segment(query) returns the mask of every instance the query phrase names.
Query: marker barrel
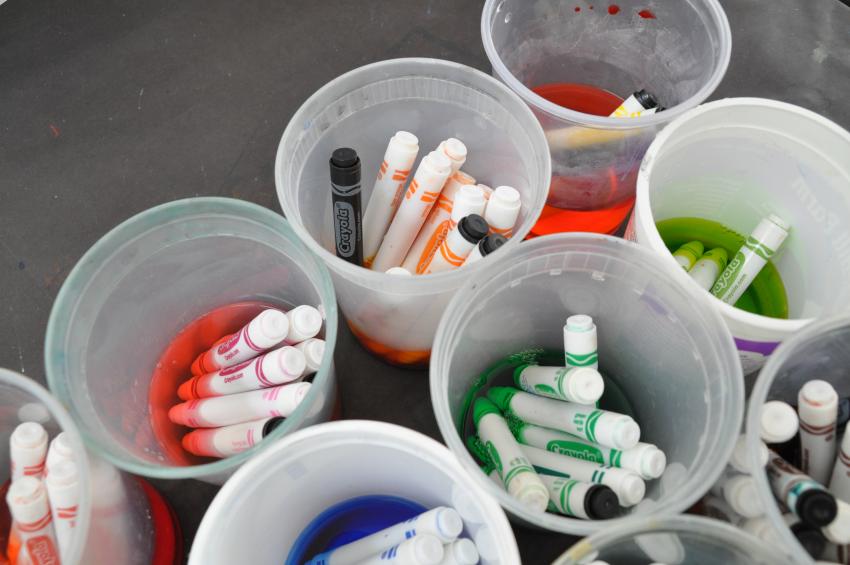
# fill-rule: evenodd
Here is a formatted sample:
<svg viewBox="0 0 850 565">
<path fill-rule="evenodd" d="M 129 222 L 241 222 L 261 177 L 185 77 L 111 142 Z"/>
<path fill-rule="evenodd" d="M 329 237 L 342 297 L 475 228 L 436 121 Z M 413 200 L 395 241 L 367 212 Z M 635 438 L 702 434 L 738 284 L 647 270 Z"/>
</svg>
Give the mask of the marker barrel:
<svg viewBox="0 0 850 565">
<path fill-rule="evenodd" d="M 831 475 L 836 455 L 836 425 L 838 409 L 838 396 L 834 388 L 828 382 L 821 380 L 813 380 L 805 383 L 798 393 L 798 405 L 801 451 L 801 470 L 821 484 L 827 484 Z"/>
<path fill-rule="evenodd" d="M 201 428 L 226 426 L 271 417 L 287 417 L 292 414 L 310 390 L 311 384 L 307 382 L 299 382 L 291 384 L 219 397 L 193 400 L 176 405 L 169 410 L 169 417 L 172 422 L 189 427 Z"/>
<path fill-rule="evenodd" d="M 41 424 L 34 422 L 25 422 L 18 425 L 12 433 L 9 440 L 9 444 L 11 467 L 11 478 L 13 482 L 25 476 L 40 478 L 44 475 L 45 462 L 48 446 L 48 435 Z"/>
<path fill-rule="evenodd" d="M 489 234 L 498 233 L 509 239 L 513 234 L 513 229 L 518 219 L 521 207 L 521 197 L 519 192 L 511 186 L 501 186 L 496 188 L 487 203 L 486 208 L 484 213 L 484 217 L 490 227 Z"/>
<path fill-rule="evenodd" d="M 657 111 L 659 104 L 653 95 L 642 89 L 632 94 L 620 104 L 617 109 L 608 116 L 610 117 L 623 118 L 636 117 Z"/>
<path fill-rule="evenodd" d="M 32 476 L 25 476 L 12 483 L 7 493 L 6 501 L 12 517 L 15 523 L 15 529 L 21 544 L 21 551 L 26 551 L 31 562 L 36 563 L 60 563 L 60 558 L 58 544 L 55 534 L 46 490 L 41 480 Z"/>
<path fill-rule="evenodd" d="M 324 355 L 326 344 L 324 340 L 316 338 L 312 338 L 295 345 L 295 348 L 302 352 L 305 358 L 305 368 L 301 375 L 302 377 L 311 375 L 317 372 L 321 365 Z"/>
<path fill-rule="evenodd" d="M 533 365 L 525 365 L 517 368 L 514 372 L 514 383 L 523 391 L 540 396 L 589 405 L 595 404 L 601 397 L 604 391 L 604 382 L 600 373 L 595 369 L 588 367 L 552 367 Z"/>
<path fill-rule="evenodd" d="M 253 421 L 214 428 L 207 428 L 197 429 L 183 436 L 182 444 L 185 449 L 194 455 L 207 457 L 226 458 L 251 448 L 262 439 L 285 419 L 280 417 L 271 417 Z"/>
<path fill-rule="evenodd" d="M 419 535 L 390 548 L 376 555 L 358 562 L 356 565 L 439 565 L 445 555 L 445 550 L 443 545 L 436 537 L 428 535 Z"/>
<path fill-rule="evenodd" d="M 60 553 L 63 557 L 68 555 L 73 537 L 76 524 L 77 514 L 80 496 L 77 466 L 73 461 L 65 460 L 54 464 L 45 481 L 54 527 Z"/>
<path fill-rule="evenodd" d="M 550 496 L 549 511 L 583 519 L 595 520 L 614 518 L 619 512 L 619 508 L 616 495 L 609 487 L 568 478 L 545 475 L 540 475 L 541 479 L 548 488 Z"/>
<path fill-rule="evenodd" d="M 774 496 L 804 522 L 820 527 L 825 526 L 833 521 L 837 513 L 837 506 L 834 496 L 830 493 L 819 483 L 783 459 L 771 450 L 766 470 Z"/>
<path fill-rule="evenodd" d="M 573 367 L 590 367 L 598 370 L 597 335 L 597 329 L 591 317 L 586 315 L 575 315 L 567 318 L 564 328 L 565 365 Z"/>
<path fill-rule="evenodd" d="M 448 271 L 460 267 L 481 239 L 487 235 L 487 224 L 481 216 L 475 213 L 461 219 L 458 224 L 451 229 L 432 258 L 425 270 L 425 274 L 430 274 Z"/>
<path fill-rule="evenodd" d="M 842 440 L 840 449 L 835 462 L 829 485 L 829 490 L 838 498 L 850 504 L 850 436 L 846 427 Z"/>
<path fill-rule="evenodd" d="M 333 152 L 329 162 L 332 199 L 332 212 L 334 228 L 336 255 L 346 261 L 359 266 L 363 264 L 363 250 L 361 192 L 361 163 L 356 151 L 350 148 L 338 148 Z"/>
<path fill-rule="evenodd" d="M 507 238 L 499 234 L 489 234 L 478 243 L 464 262 L 464 265 L 468 265 L 477 262 L 495 251 L 507 242 Z"/>
<path fill-rule="evenodd" d="M 704 250 L 704 247 L 702 243 L 698 241 L 691 241 L 681 246 L 672 253 L 673 257 L 676 261 L 685 271 L 689 271 L 696 263 L 703 254 Z"/>
</svg>

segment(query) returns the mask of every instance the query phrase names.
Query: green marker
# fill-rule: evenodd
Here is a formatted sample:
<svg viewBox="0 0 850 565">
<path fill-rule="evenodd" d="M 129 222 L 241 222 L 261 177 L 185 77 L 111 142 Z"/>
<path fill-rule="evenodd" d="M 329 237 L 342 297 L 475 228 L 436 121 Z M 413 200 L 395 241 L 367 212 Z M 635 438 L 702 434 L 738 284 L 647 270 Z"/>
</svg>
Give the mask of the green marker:
<svg viewBox="0 0 850 565">
<path fill-rule="evenodd" d="M 677 263 L 686 271 L 690 270 L 701 256 L 703 255 L 704 249 L 704 245 L 699 241 L 691 241 L 681 246 L 672 254 Z"/>
<path fill-rule="evenodd" d="M 534 365 L 524 365 L 516 368 L 513 375 L 516 386 L 527 392 L 541 396 L 584 404 L 593 404 L 597 402 L 604 392 L 604 382 L 600 373 L 595 369 L 588 367 L 553 367 Z"/>
<path fill-rule="evenodd" d="M 697 282 L 700 286 L 706 290 L 710 290 L 727 265 L 728 255 L 725 249 L 721 248 L 714 248 L 704 254 L 688 272 L 691 278 Z"/>
</svg>

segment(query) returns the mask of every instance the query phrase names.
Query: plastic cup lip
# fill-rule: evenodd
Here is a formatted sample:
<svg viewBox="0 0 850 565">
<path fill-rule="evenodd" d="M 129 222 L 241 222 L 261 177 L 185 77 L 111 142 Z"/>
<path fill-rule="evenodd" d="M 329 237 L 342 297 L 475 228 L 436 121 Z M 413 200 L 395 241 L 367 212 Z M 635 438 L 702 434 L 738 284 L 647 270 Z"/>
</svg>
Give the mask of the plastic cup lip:
<svg viewBox="0 0 850 565">
<path fill-rule="evenodd" d="M 750 106 L 776 109 L 795 114 L 813 121 L 845 140 L 850 146 L 850 133 L 823 116 L 793 104 L 755 97 L 740 97 L 718 100 L 703 104 L 678 117 L 664 128 L 655 138 L 648 149 L 639 169 L 636 185 L 635 212 L 646 218 L 653 218 L 653 226 L 647 230 L 649 240 L 647 244 L 664 258 L 675 278 L 709 297 L 713 306 L 719 310 L 725 318 L 740 324 L 755 328 L 762 332 L 780 332 L 794 335 L 816 318 L 778 319 L 755 314 L 738 309 L 718 299 L 700 287 L 676 262 L 670 253 L 658 253 L 667 248 L 654 225 L 654 217 L 650 200 L 649 180 L 659 153 L 674 135 L 693 119 L 705 114 L 730 107 L 741 107 Z"/>
<path fill-rule="evenodd" d="M 464 81 L 463 86 L 475 88 L 478 81 L 505 94 L 513 103 L 509 109 L 516 119 L 532 130 L 529 134 L 540 139 L 543 147 L 547 147 L 542 127 L 527 104 L 506 86 L 494 78 L 474 68 L 458 63 L 440 59 L 426 58 L 397 58 L 372 63 L 351 70 L 328 82 L 303 102 L 287 124 L 277 150 L 274 168 L 276 189 L 282 210 L 290 225 L 301 241 L 331 269 L 347 280 L 361 281 L 369 287 L 379 288 L 384 284 L 391 283 L 394 292 L 405 295 L 435 294 L 456 288 L 473 272 L 479 269 L 484 261 L 478 261 L 463 268 L 440 273 L 407 277 L 395 276 L 354 265 L 338 257 L 318 243 L 302 222 L 298 200 L 285 189 L 288 181 L 284 177 L 283 170 L 287 157 L 284 151 L 288 139 L 300 137 L 304 124 L 312 117 L 308 115 L 314 100 L 319 99 L 349 83 L 356 83 L 356 76 L 378 69 L 383 71 L 383 79 L 416 75 L 414 71 L 396 72 L 395 67 L 415 64 L 422 67 L 420 72 L 462 69 L 470 75 L 470 81 Z M 538 155 L 544 160 L 541 182 L 547 183 L 545 189 L 540 190 L 536 201 L 529 206 L 523 223 L 503 247 L 507 249 L 516 247 L 531 229 L 542 211 L 548 194 L 548 184 L 551 179 L 551 158 L 547 150 L 544 155 Z"/>
<path fill-rule="evenodd" d="M 341 445 L 354 444 L 394 449 L 435 464 L 455 482 L 470 490 L 474 500 L 482 506 L 487 526 L 498 534 L 507 533 L 511 535 L 496 537 L 503 563 L 520 563 L 520 554 L 508 520 L 498 503 L 486 495 L 480 486 L 458 462 L 455 456 L 443 445 L 419 432 L 395 424 L 364 420 L 341 420 L 318 424 L 297 431 L 276 442 L 237 470 L 218 492 L 205 513 L 197 531 L 189 559 L 189 565 L 204 565 L 210 556 L 209 541 L 222 531 L 221 516 L 233 513 L 233 505 L 256 493 L 253 488 L 279 472 L 281 465 L 291 460 L 307 458 L 314 452 L 334 449 Z"/>
<path fill-rule="evenodd" d="M 657 280 L 665 281 L 667 271 L 651 249 L 613 236 L 585 233 L 564 233 L 538 237 L 507 253 L 469 278 L 451 300 L 439 325 L 433 346 L 429 375 L 431 399 L 439 429 L 445 443 L 470 475 L 511 514 L 530 524 L 553 531 L 583 536 L 629 522 L 643 523 L 651 517 L 682 512 L 696 502 L 720 476 L 734 448 L 734 442 L 713 433 L 706 443 L 705 450 L 716 455 L 705 466 L 712 467 L 704 477 L 695 479 L 692 471 L 678 488 L 679 496 L 668 496 L 654 506 L 651 512 L 624 516 L 612 520 L 590 521 L 545 513 L 535 513 L 526 509 L 503 489 L 498 488 L 473 459 L 456 430 L 445 389 L 447 376 L 440 373 L 449 363 L 460 325 L 469 320 L 467 314 L 477 308 L 474 297 L 486 290 L 487 282 L 504 272 L 507 265 L 521 273 L 524 263 L 530 260 L 541 261 L 543 249 L 558 254 L 570 249 L 580 252 L 604 253 L 613 249 L 628 250 L 621 260 L 654 273 Z M 700 313 L 705 323 L 719 329 L 722 333 L 711 354 L 720 355 L 720 350 L 729 352 L 728 420 L 738 434 L 743 417 L 744 399 L 743 378 L 733 339 L 718 312 L 709 307 L 705 297 L 682 285 L 671 285 L 671 290 L 685 296 L 694 306 L 692 310 Z"/>
<path fill-rule="evenodd" d="M 85 289 L 103 261 L 109 259 L 117 248 L 125 245 L 164 225 L 182 222 L 189 218 L 209 216 L 226 216 L 265 226 L 284 238 L 304 254 L 304 261 L 320 273 L 315 289 L 325 310 L 325 332 L 326 350 L 320 367 L 313 377 L 314 385 L 294 412 L 268 435 L 269 441 L 264 441 L 245 451 L 219 461 L 188 466 L 158 465 L 105 447 L 81 426 L 79 432 L 87 448 L 116 467 L 134 474 L 159 479 L 176 479 L 214 477 L 230 472 L 267 448 L 299 425 L 311 407 L 311 401 L 321 394 L 326 383 L 330 380 L 338 328 L 338 312 L 332 280 L 324 264 L 308 251 L 284 218 L 267 208 L 242 200 L 218 197 L 195 197 L 165 203 L 143 211 L 125 220 L 101 237 L 74 266 L 59 291 L 50 313 L 46 333 L 44 358 L 49 389 L 69 406 L 71 414 L 77 412 L 72 397 L 61 376 L 60 364 L 69 322 L 76 310 L 80 289 Z"/>
<path fill-rule="evenodd" d="M 504 0 L 487 0 L 482 12 L 481 25 L 481 33 L 485 51 L 495 73 L 528 104 L 560 119 L 596 128 L 624 130 L 644 128 L 664 124 L 701 103 L 717 88 L 726 73 L 731 57 L 732 37 L 731 28 L 724 10 L 717 0 L 700 0 L 709 12 L 711 20 L 717 29 L 719 41 L 719 55 L 715 69 L 707 82 L 689 98 L 661 112 L 625 120 L 588 114 L 568 109 L 553 103 L 535 93 L 514 77 L 500 57 L 494 44 L 490 24 L 499 12 Z"/>
</svg>

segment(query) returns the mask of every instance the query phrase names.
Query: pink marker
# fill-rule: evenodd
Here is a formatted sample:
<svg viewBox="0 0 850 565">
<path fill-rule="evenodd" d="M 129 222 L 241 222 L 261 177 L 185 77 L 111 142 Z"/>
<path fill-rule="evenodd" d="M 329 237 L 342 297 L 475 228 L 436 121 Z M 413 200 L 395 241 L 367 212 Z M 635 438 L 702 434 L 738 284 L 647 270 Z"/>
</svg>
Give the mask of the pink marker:
<svg viewBox="0 0 850 565">
<path fill-rule="evenodd" d="M 269 417 L 287 417 L 292 414 L 309 391 L 311 384 L 307 382 L 299 382 L 291 384 L 264 389 L 217 397 L 193 400 L 176 405 L 169 410 L 169 417 L 172 422 L 184 426 L 198 428 L 218 427 L 247 422 Z"/>
<path fill-rule="evenodd" d="M 197 429 L 185 435 L 182 439 L 182 445 L 189 452 L 199 456 L 225 458 L 246 450 L 258 443 L 285 420 L 281 417 L 272 417 L 223 427 L 207 429 Z"/>
<path fill-rule="evenodd" d="M 15 530 L 21 544 L 21 553 L 25 550 L 31 563 L 44 565 L 51 564 L 58 565 L 60 561 L 59 550 L 53 527 L 47 493 L 41 480 L 34 477 L 28 476 L 13 482 L 9 488 L 6 499 L 10 512 L 15 523 Z"/>
<path fill-rule="evenodd" d="M 66 432 L 60 432 L 50 443 L 47 452 L 45 466 L 45 476 L 47 476 L 56 465 L 62 461 L 74 461 L 74 454 Z"/>
<path fill-rule="evenodd" d="M 48 436 L 42 425 L 35 422 L 24 422 L 16 427 L 9 439 L 11 467 L 11 478 L 13 482 L 25 476 L 40 478 L 44 475 L 45 460 L 48 446 Z"/>
<path fill-rule="evenodd" d="M 326 343 L 323 339 L 311 338 L 294 346 L 305 355 L 306 365 L 302 376 L 307 376 L 316 373 L 321 365 L 324 356 Z"/>
<path fill-rule="evenodd" d="M 320 332 L 323 321 L 322 315 L 317 308 L 307 305 L 303 305 L 287 312 L 287 317 L 289 321 L 289 329 L 284 342 L 288 345 L 294 345 L 314 337 Z"/>
<path fill-rule="evenodd" d="M 293 346 L 285 346 L 258 357 L 245 361 L 237 365 L 224 368 L 216 372 L 192 378 L 180 385 L 177 394 L 183 400 L 187 400 L 221 396 L 291 383 L 301 378 L 305 371 L 307 363 L 304 354 Z"/>
<path fill-rule="evenodd" d="M 75 528 L 79 501 L 79 487 L 77 465 L 72 461 L 66 459 L 52 465 L 50 473 L 45 481 L 50 506 L 60 553 L 63 557 L 67 557 L 73 537 Z"/>
</svg>

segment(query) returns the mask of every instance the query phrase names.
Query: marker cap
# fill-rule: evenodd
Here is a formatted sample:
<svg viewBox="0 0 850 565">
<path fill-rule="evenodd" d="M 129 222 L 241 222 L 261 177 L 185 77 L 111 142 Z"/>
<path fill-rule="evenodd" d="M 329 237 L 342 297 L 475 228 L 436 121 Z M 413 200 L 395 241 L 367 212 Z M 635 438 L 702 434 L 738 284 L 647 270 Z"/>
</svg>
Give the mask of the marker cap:
<svg viewBox="0 0 850 565">
<path fill-rule="evenodd" d="M 748 473 L 752 472 L 749 468 L 747 463 L 748 459 L 747 455 L 746 436 L 742 434 L 736 441 L 730 461 L 730 465 L 736 470 L 742 473 Z M 758 448 L 759 462 L 762 467 L 767 464 L 769 456 L 768 447 L 761 441 Z"/>
<path fill-rule="evenodd" d="M 667 462 L 665 453 L 656 447 L 652 446 L 655 448 L 647 451 L 641 462 L 641 473 L 645 476 L 653 479 L 658 478 L 662 475 L 666 467 Z"/>
<path fill-rule="evenodd" d="M 316 308 L 308 305 L 303 305 L 295 308 L 287 313 L 287 317 L 289 318 L 290 328 L 287 338 L 290 341 L 295 341 L 299 342 L 314 337 L 320 331 L 322 324 L 322 319 L 321 315 Z"/>
<path fill-rule="evenodd" d="M 444 152 L 451 160 L 465 160 L 468 154 L 466 145 L 463 142 L 456 138 L 449 138 L 443 142 Z"/>
<path fill-rule="evenodd" d="M 788 404 L 782 401 L 774 400 L 765 403 L 762 408 L 760 424 L 760 435 L 763 440 L 768 443 L 783 443 L 789 440 L 795 436 L 799 428 L 799 420 L 796 411 Z"/>
<path fill-rule="evenodd" d="M 42 481 L 34 477 L 24 476 L 11 483 L 6 496 L 7 504 L 14 520 L 21 524 L 30 524 L 42 520 L 49 512 L 48 498 Z"/>
<path fill-rule="evenodd" d="M 446 548 L 448 553 L 454 560 L 457 565 L 475 565 L 479 562 L 480 556 L 475 544 L 471 540 L 466 538 L 462 538 L 455 541 Z"/>
<path fill-rule="evenodd" d="M 620 450 L 632 449 L 640 440 L 640 429 L 638 425 L 630 416 L 615 414 L 609 412 L 603 414 L 597 422 L 596 431 L 596 437 L 599 444 L 613 447 Z"/>
<path fill-rule="evenodd" d="M 822 532 L 827 539 L 833 543 L 844 545 L 850 543 L 850 505 L 836 498 L 837 508 L 837 514 L 834 520 L 826 526 L 822 528 Z"/>
<path fill-rule="evenodd" d="M 620 513 L 620 508 L 617 497 L 613 490 L 609 487 L 604 485 L 594 484 L 588 491 L 586 495 L 584 508 L 585 512 L 590 519 L 598 520 L 616 518 Z"/>
<path fill-rule="evenodd" d="M 587 315 L 579 314 L 570 316 L 566 320 L 566 330 L 573 332 L 587 332 L 593 330 L 595 327 L 592 317 Z"/>
<path fill-rule="evenodd" d="M 74 484 L 78 481 L 78 471 L 77 466 L 72 460 L 62 460 L 52 466 L 48 475 L 45 480 L 48 485 L 55 486 L 62 486 Z"/>
<path fill-rule="evenodd" d="M 751 518 L 763 514 L 763 509 L 760 503 L 753 479 L 750 475 L 736 475 L 726 481 L 723 487 L 723 491 L 724 497 L 734 511 L 746 518 Z"/>
<path fill-rule="evenodd" d="M 580 367 L 571 370 L 567 377 L 568 381 L 567 384 L 570 396 L 578 403 L 585 404 L 592 404 L 599 400 L 604 391 L 604 381 L 600 373 L 595 369 L 588 367 Z M 638 428 L 638 438 L 640 432 Z"/>
<path fill-rule="evenodd" d="M 443 152 L 433 151 L 425 156 L 420 163 L 420 167 L 424 166 L 435 174 L 439 175 L 449 173 L 451 170 L 452 161 Z"/>
<path fill-rule="evenodd" d="M 440 540 L 433 536 L 429 535 L 420 535 L 410 539 L 409 548 L 408 552 L 404 552 L 400 549 L 398 554 L 399 562 L 406 563 L 413 565 L 438 565 L 444 556 L 444 548 Z"/>
<path fill-rule="evenodd" d="M 402 145 L 405 149 L 418 151 L 418 146 L 419 142 L 418 138 L 415 134 L 399 129 L 391 139 L 390 142 Z"/>
<path fill-rule="evenodd" d="M 458 224 L 458 231 L 463 238 L 471 243 L 477 243 L 487 235 L 489 230 L 489 226 L 482 216 L 475 214 L 471 214 L 460 220 Z"/>
<path fill-rule="evenodd" d="M 289 320 L 285 314 L 279 310 L 267 309 L 257 316 L 257 325 L 261 335 L 259 336 L 251 335 L 251 339 L 259 339 L 270 343 L 269 347 L 278 343 L 285 338 L 289 330 Z"/>
<path fill-rule="evenodd" d="M 622 500 L 622 504 L 626 506 L 631 506 L 637 504 L 644 498 L 646 490 L 645 482 L 636 474 L 628 473 L 622 480 L 619 491 L 619 496 Z"/>
<path fill-rule="evenodd" d="M 406 269 L 402 267 L 393 267 L 384 272 L 387 274 L 399 276 L 412 276 L 412 273 Z"/>
<path fill-rule="evenodd" d="M 302 352 L 305 358 L 307 368 L 311 371 L 317 371 L 321 365 L 326 347 L 325 340 L 313 338 L 300 343 L 295 348 Z"/>
<path fill-rule="evenodd" d="M 673 254 L 674 257 L 678 257 L 686 261 L 688 265 L 692 265 L 701 257 L 704 252 L 704 245 L 699 241 L 691 241 L 680 246 Z"/>
<path fill-rule="evenodd" d="M 837 406 L 838 401 L 838 397 L 837 393 L 832 385 L 826 381 L 816 379 L 806 382 L 801 388 L 799 394 L 799 400 L 801 404 L 806 403 L 821 408 L 827 408 L 834 404 Z"/>
<path fill-rule="evenodd" d="M 495 251 L 507 242 L 507 238 L 500 234 L 490 234 L 481 240 L 478 247 L 479 251 L 482 256 L 486 256 Z"/>
<path fill-rule="evenodd" d="M 486 398 L 476 398 L 473 408 L 473 419 L 476 426 L 477 427 L 481 419 L 488 414 L 495 414 L 501 417 L 501 413 L 498 406 Z"/>
<path fill-rule="evenodd" d="M 273 371 L 279 371 L 283 376 L 292 379 L 299 378 L 305 371 L 307 364 L 305 355 L 298 349 L 289 346 L 285 346 L 268 353 L 263 362 L 268 362 Z"/>
<path fill-rule="evenodd" d="M 491 387 L 487 392 L 487 397 L 495 407 L 497 407 L 503 411 L 509 411 L 511 400 L 518 391 L 516 389 L 509 387 Z M 478 401 L 476 401 L 477 406 Z"/>
<path fill-rule="evenodd" d="M 442 543 L 448 543 L 454 541 L 461 534 L 464 525 L 462 519 L 456 509 L 445 507 L 438 510 L 436 518 L 437 532 L 437 536 Z"/>
<path fill-rule="evenodd" d="M 771 214 L 766 218 L 762 219 L 752 233 L 751 237 L 774 252 L 779 248 L 789 234 L 790 226 L 783 220 L 775 215 Z"/>
<path fill-rule="evenodd" d="M 340 186 L 351 186 L 360 183 L 360 173 L 361 163 L 356 151 L 353 148 L 343 147 L 334 150 L 329 161 L 330 169 L 331 182 Z"/>
<path fill-rule="evenodd" d="M 635 98 L 644 108 L 648 109 L 660 106 L 655 96 L 643 89 L 637 91 L 632 94 Z"/>
<path fill-rule="evenodd" d="M 533 482 L 529 481 L 517 492 L 511 494 L 525 507 L 533 511 L 544 512 L 548 505 L 549 501 L 549 493 L 545 486 L 538 479 Z M 518 476 L 511 485 L 513 487 L 514 484 L 519 483 L 521 479 Z"/>
<path fill-rule="evenodd" d="M 73 458 L 73 449 L 68 438 L 67 433 L 63 431 L 56 435 L 50 444 L 52 450 L 63 457 L 69 458 Z"/>
<path fill-rule="evenodd" d="M 815 556 L 821 555 L 826 548 L 827 540 L 821 531 L 802 522 L 798 522 L 790 527 L 791 532 L 801 545 L 810 555 Z"/>
<path fill-rule="evenodd" d="M 34 422 L 25 422 L 18 425 L 13 432 L 9 441 L 17 447 L 28 449 L 36 448 L 41 444 L 47 442 L 47 433 L 41 424 Z"/>
<path fill-rule="evenodd" d="M 835 519 L 838 510 L 836 501 L 833 495 L 824 490 L 812 489 L 802 492 L 797 499 L 795 513 L 799 516 L 802 521 L 817 527 L 822 527 L 828 525 Z"/>
<path fill-rule="evenodd" d="M 508 186 L 499 186 L 494 191 L 490 199 L 490 204 L 497 203 L 506 207 L 515 208 L 521 206 L 521 197 L 519 192 L 515 188 Z"/>
</svg>

